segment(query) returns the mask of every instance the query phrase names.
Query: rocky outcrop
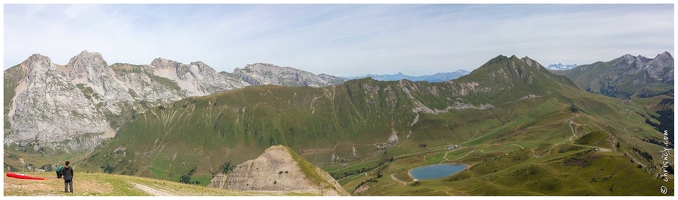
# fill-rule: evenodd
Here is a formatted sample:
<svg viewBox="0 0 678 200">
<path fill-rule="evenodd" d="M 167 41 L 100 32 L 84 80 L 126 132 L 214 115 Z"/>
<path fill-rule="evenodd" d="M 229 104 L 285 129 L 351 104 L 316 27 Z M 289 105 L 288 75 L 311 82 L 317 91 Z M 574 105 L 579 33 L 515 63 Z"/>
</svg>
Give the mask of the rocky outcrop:
<svg viewBox="0 0 678 200">
<path fill-rule="evenodd" d="M 254 160 L 249 160 L 235 167 L 231 173 L 227 175 L 220 174 L 214 177 L 208 187 L 232 190 L 261 191 L 280 191 L 306 193 L 311 193 L 321 195 L 349 195 L 328 173 L 318 168 L 297 155 L 290 149 L 281 145 L 277 145 L 266 149 L 264 153 Z"/>
<path fill-rule="evenodd" d="M 325 74 L 316 75 L 310 72 L 288 67 L 282 67 L 270 64 L 262 63 L 254 63 L 256 64 L 247 65 L 242 69 L 236 68 L 233 72 L 243 80 L 252 85 L 273 85 L 296 86 L 302 86 L 319 87 L 331 85 L 340 84 L 346 81 L 346 79 Z"/>
</svg>

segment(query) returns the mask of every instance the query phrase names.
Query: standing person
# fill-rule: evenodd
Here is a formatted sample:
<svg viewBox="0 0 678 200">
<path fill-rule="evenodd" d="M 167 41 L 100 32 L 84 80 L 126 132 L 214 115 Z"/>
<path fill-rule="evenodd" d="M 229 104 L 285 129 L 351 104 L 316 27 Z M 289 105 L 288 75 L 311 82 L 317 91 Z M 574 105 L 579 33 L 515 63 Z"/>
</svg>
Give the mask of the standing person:
<svg viewBox="0 0 678 200">
<path fill-rule="evenodd" d="M 68 161 L 65 162 L 65 166 L 62 170 L 62 172 L 64 180 L 65 188 L 65 192 L 68 192 L 69 184 L 70 186 L 70 192 L 73 193 L 73 186 L 72 179 L 74 174 L 73 169 L 69 166 L 70 162 Z"/>
</svg>

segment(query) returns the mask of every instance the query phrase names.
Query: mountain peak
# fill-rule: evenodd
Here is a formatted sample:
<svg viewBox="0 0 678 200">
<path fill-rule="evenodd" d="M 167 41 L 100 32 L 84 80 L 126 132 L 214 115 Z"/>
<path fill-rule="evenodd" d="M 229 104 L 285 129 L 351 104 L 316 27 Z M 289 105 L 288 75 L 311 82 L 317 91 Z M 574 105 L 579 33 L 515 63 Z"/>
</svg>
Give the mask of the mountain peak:
<svg viewBox="0 0 678 200">
<path fill-rule="evenodd" d="M 80 77 L 84 74 L 89 74 L 87 68 L 98 69 L 94 71 L 100 71 L 104 69 L 108 66 L 106 62 L 101 54 L 97 52 L 91 52 L 84 50 L 79 54 L 71 58 L 68 63 L 64 69 L 66 73 L 69 73 L 70 78 Z"/>
<path fill-rule="evenodd" d="M 43 60 L 48 60 L 49 62 L 50 58 L 48 57 L 40 54 L 38 53 L 34 53 L 36 54 L 32 54 L 26 61 Z"/>
<path fill-rule="evenodd" d="M 563 81 L 556 77 L 538 62 L 526 56 L 520 59 L 513 55 L 510 57 L 499 55 L 470 73 L 478 78 L 485 76 L 494 77 L 495 81 L 512 84 L 516 81 L 522 82 L 526 84 L 530 84 L 540 82 L 539 84 L 544 84 L 552 82 L 550 81 L 561 82 Z"/>
<path fill-rule="evenodd" d="M 90 52 L 86 50 L 83 50 L 81 53 L 73 57 L 74 58 L 95 58 L 103 60 L 103 56 L 100 53 L 96 52 Z"/>
<path fill-rule="evenodd" d="M 635 56 L 634 56 L 630 54 L 626 54 L 618 58 L 619 59 L 618 63 L 625 63 L 628 65 L 638 66 L 639 67 L 651 62 L 673 62 L 673 58 L 671 54 L 669 52 L 665 51 L 664 52 L 659 54 L 653 58 L 648 58 L 641 55 Z M 622 65 L 618 65 L 616 66 L 623 67 L 623 65 Z"/>
<path fill-rule="evenodd" d="M 667 51 L 662 52 L 664 53 L 659 54 L 654 58 L 656 59 L 673 59 L 672 55 Z"/>
<path fill-rule="evenodd" d="M 150 65 L 161 68 L 177 68 L 182 65 L 182 63 L 172 60 L 167 59 L 160 57 L 158 57 L 153 60 Z"/>
<path fill-rule="evenodd" d="M 51 60 L 49 57 L 36 53 L 37 54 L 33 54 L 30 56 L 20 64 L 14 67 L 12 67 L 6 70 L 10 70 L 12 69 L 14 70 L 27 71 L 36 67 L 49 67 L 50 64 L 51 66 Z"/>
<path fill-rule="evenodd" d="M 509 59 L 509 58 L 505 56 L 500 54 L 500 55 L 497 56 L 493 58 L 488 61 L 482 66 L 480 67 L 492 65 Z"/>
</svg>

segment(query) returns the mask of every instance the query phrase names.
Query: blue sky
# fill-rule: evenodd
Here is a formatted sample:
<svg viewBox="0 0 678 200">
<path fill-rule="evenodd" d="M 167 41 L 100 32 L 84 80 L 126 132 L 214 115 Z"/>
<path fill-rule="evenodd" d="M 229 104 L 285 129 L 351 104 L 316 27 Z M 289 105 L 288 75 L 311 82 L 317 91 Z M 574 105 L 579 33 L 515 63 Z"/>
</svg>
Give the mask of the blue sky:
<svg viewBox="0 0 678 200">
<path fill-rule="evenodd" d="M 312 72 L 343 76 L 355 76 L 367 74 L 391 74 L 399 72 L 412 75 L 430 74 L 461 69 L 472 70 L 499 54 L 533 58 L 544 65 L 556 63 L 571 64 L 586 64 L 614 59 L 624 54 L 641 55 L 653 58 L 657 54 L 667 51 L 674 55 L 674 5 L 4 5 L 4 69 L 16 65 L 35 53 L 49 56 L 54 63 L 65 65 L 70 58 L 85 50 L 101 53 L 109 65 L 115 63 L 149 64 L 154 58 L 161 57 L 185 63 L 202 61 L 219 71 L 231 72 L 248 64 L 260 62 L 292 67 Z"/>
</svg>

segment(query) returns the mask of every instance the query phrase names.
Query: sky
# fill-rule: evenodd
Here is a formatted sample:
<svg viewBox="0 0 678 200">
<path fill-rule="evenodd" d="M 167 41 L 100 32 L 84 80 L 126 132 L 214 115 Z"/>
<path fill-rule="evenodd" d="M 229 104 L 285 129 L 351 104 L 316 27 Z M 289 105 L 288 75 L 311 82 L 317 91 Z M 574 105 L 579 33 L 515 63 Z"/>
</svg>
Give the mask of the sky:
<svg viewBox="0 0 678 200">
<path fill-rule="evenodd" d="M 529 57 L 544 65 L 559 63 L 566 64 L 588 64 L 598 61 L 608 61 L 626 54 L 641 55 L 652 58 L 666 50 L 674 56 L 674 5 L 501 5 L 488 4 L 478 5 L 298 5 L 157 5 L 100 5 L 28 5 L 4 4 L 4 69 L 14 66 L 36 53 L 50 57 L 53 63 L 64 65 L 73 57 L 84 50 L 101 53 L 109 65 L 115 63 L 150 64 L 153 59 L 160 57 L 185 63 L 201 61 L 220 71 L 231 72 L 248 64 L 265 63 L 339 76 L 356 76 L 368 74 L 392 74 L 400 72 L 410 75 L 423 75 L 462 69 L 471 71 L 498 55 Z"/>
</svg>

